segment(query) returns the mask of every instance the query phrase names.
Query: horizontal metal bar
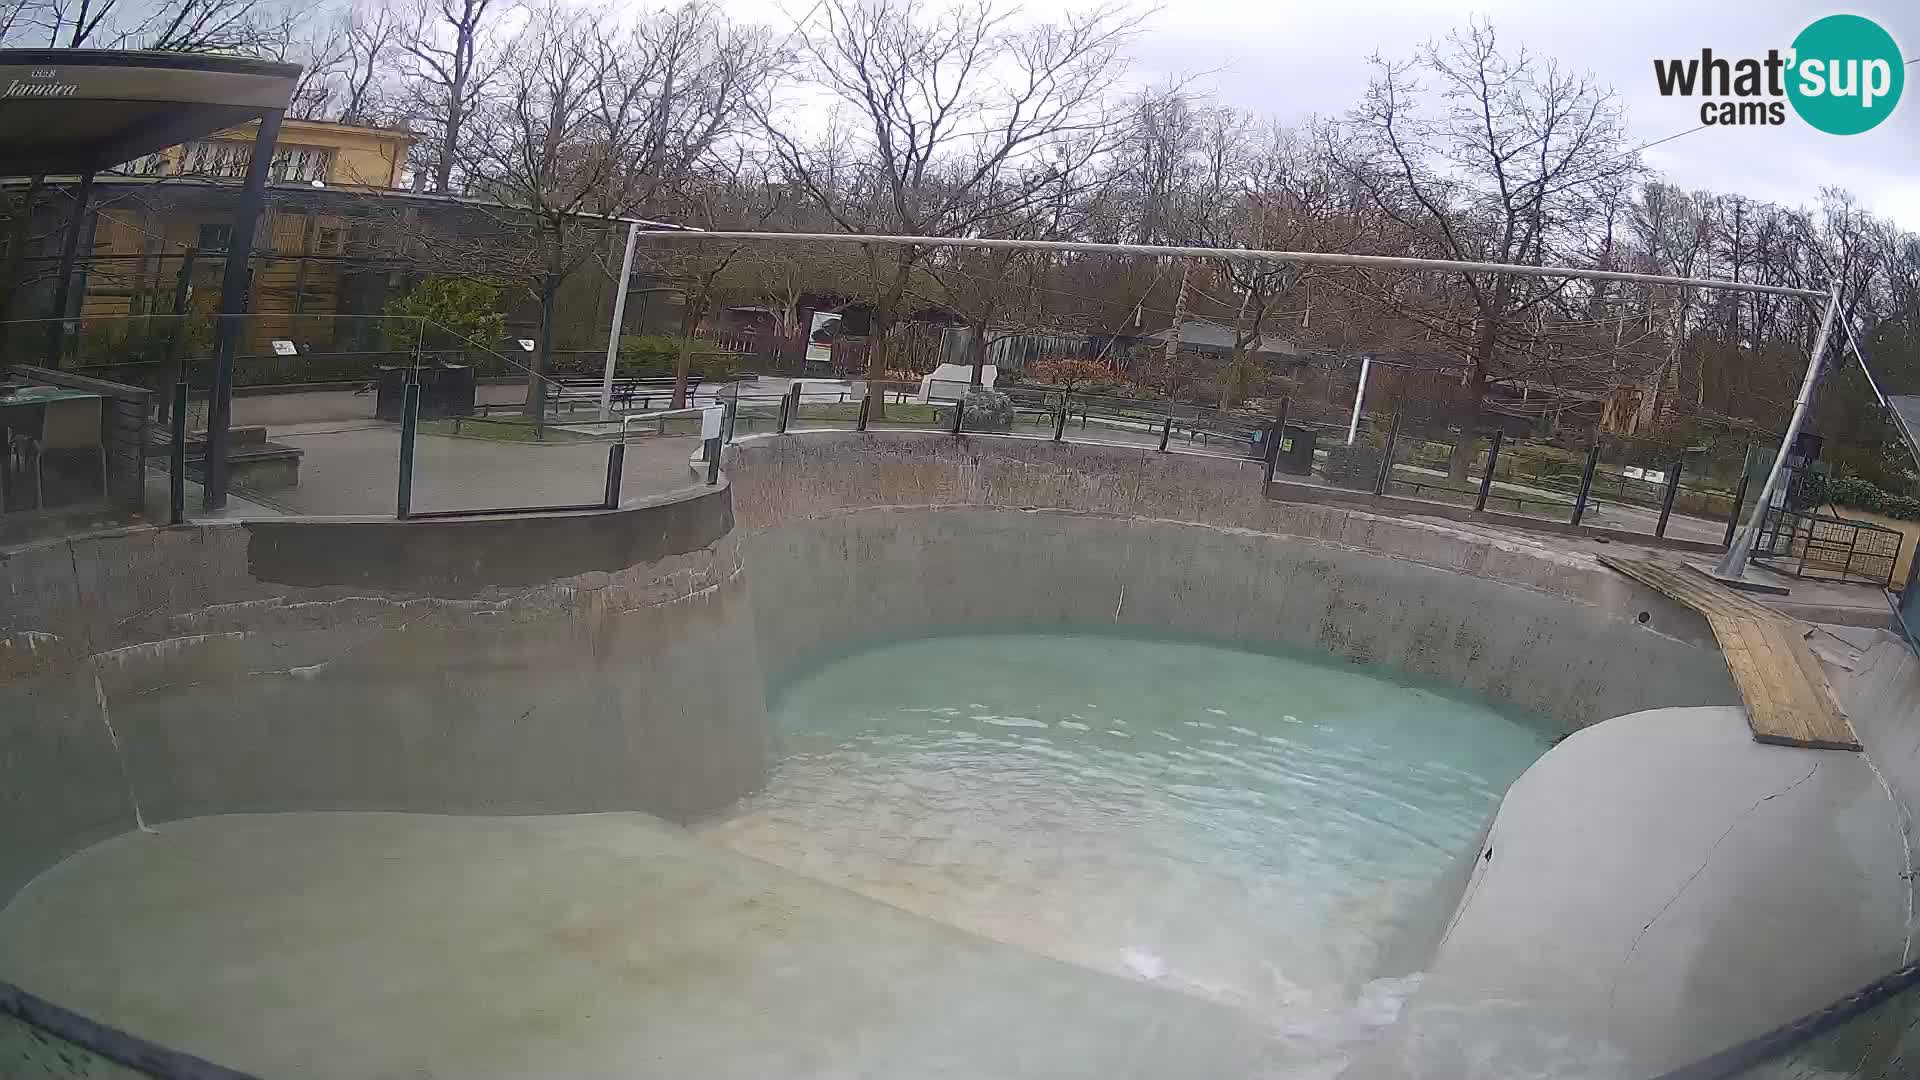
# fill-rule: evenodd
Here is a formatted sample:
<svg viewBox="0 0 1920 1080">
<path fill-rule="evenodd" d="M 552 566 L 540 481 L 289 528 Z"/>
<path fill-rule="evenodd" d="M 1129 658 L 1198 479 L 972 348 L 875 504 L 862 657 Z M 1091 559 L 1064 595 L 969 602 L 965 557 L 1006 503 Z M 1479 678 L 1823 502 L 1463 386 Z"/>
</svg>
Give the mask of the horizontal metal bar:
<svg viewBox="0 0 1920 1080">
<path fill-rule="evenodd" d="M 642 239 L 717 240 L 871 244 L 875 245 L 1074 252 L 1092 254 L 1115 254 L 1346 266 L 1381 269 L 1407 269 L 1451 273 L 1507 273 L 1525 276 L 1600 280 L 1675 285 L 1823 299 L 1826 291 L 1711 279 L 1572 268 L 1371 255 L 1251 249 L 956 237 L 736 231 L 688 232 L 653 232 L 644 230 L 635 235 Z"/>
</svg>

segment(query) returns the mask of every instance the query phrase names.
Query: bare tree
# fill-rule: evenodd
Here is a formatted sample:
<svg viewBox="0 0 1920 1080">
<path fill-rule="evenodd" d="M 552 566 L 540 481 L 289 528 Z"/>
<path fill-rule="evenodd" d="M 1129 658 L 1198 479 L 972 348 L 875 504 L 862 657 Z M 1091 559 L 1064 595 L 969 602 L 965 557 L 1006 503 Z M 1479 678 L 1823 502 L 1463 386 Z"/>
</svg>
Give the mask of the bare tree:
<svg viewBox="0 0 1920 1080">
<path fill-rule="evenodd" d="M 834 97 L 841 112 L 825 138 L 802 143 L 773 116 L 765 117 L 769 142 L 790 176 L 845 230 L 940 236 L 967 235 L 992 218 L 1048 201 L 1085 177 L 1087 163 L 1106 150 L 1112 127 L 1109 100 L 1124 66 L 1122 50 L 1138 21 L 1113 7 L 1067 15 L 1062 21 L 1017 29 L 986 0 L 960 4 L 927 15 L 898 0 L 822 0 L 817 20 L 800 28 L 805 72 L 814 87 Z M 868 375 L 879 379 L 888 368 L 888 336 L 925 250 L 907 247 L 872 253 L 874 282 Z"/>
<path fill-rule="evenodd" d="M 543 417 L 551 359 L 555 300 L 563 279 L 608 250 L 605 233 L 629 215 L 658 208 L 695 206 L 696 167 L 709 165 L 773 67 L 765 32 L 731 25 L 710 8 L 697 3 L 647 19 L 623 33 L 607 13 L 553 7 L 536 13 L 497 71 L 495 89 L 469 119 L 474 128 L 459 168 L 503 207 L 490 246 L 472 257 L 496 276 L 519 280 L 541 298 L 542 334 L 531 370 L 527 410 L 535 418 Z"/>
<path fill-rule="evenodd" d="M 1377 212 L 1399 227 L 1401 251 L 1465 260 L 1535 265 L 1590 259 L 1599 193 L 1609 179 L 1638 168 L 1636 156 L 1624 150 L 1623 114 L 1613 93 L 1587 74 L 1570 72 L 1555 62 L 1500 51 L 1492 27 L 1478 24 L 1422 48 L 1411 61 L 1373 60 L 1376 76 L 1331 148 L 1345 175 L 1361 188 Z M 1465 480 L 1489 384 L 1539 369 L 1542 310 L 1567 295 L 1569 281 L 1463 273 L 1459 292 L 1443 293 L 1408 283 L 1404 275 L 1360 275 L 1367 292 L 1383 304 L 1417 319 L 1460 354 L 1469 369 L 1456 419 L 1460 434 L 1449 465 L 1455 483 Z"/>
<path fill-rule="evenodd" d="M 15 13 L 15 21 L 32 21 L 44 32 L 46 45 L 71 48 L 131 48 L 185 52 L 273 53 L 287 42 L 295 12 L 271 0 L 160 0 L 150 3 L 126 3 L 121 0 L 37 0 Z"/>
<path fill-rule="evenodd" d="M 390 109 L 387 97 L 391 89 L 382 78 L 391 62 L 403 28 L 396 11 L 382 3 L 356 3 L 343 12 L 334 13 L 320 26 L 314 27 L 291 42 L 285 59 L 301 64 L 302 71 L 292 97 L 291 112 L 299 117 L 365 125 L 387 120 Z"/>
<path fill-rule="evenodd" d="M 456 166 L 468 149 L 468 129 L 501 62 L 501 52 L 493 24 L 506 6 L 498 0 L 413 0 L 405 31 L 398 35 L 397 45 L 411 118 L 431 132 L 432 142 L 425 147 L 433 191 L 452 193 Z"/>
</svg>

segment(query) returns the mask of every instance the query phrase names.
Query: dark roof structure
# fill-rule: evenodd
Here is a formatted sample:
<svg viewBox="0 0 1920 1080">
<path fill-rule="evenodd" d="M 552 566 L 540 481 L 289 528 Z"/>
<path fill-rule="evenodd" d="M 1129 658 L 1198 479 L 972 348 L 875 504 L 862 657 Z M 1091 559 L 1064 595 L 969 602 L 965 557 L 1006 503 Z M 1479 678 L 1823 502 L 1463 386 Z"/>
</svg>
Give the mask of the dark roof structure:
<svg viewBox="0 0 1920 1080">
<path fill-rule="evenodd" d="M 0 176 L 80 174 L 99 171 L 179 143 L 245 123 L 288 106 L 300 66 L 241 58 L 160 52 L 53 49 L 0 50 Z"/>
</svg>

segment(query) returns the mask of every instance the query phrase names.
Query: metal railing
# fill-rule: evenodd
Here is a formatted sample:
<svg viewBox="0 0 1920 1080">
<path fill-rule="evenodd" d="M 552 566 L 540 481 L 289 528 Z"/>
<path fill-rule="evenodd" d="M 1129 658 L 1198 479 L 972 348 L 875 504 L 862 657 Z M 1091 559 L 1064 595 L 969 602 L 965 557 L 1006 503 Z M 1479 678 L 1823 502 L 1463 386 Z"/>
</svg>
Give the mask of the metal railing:
<svg viewBox="0 0 1920 1080">
<path fill-rule="evenodd" d="M 1768 508 L 1751 556 L 1754 561 L 1798 578 L 1840 581 L 1891 587 L 1905 537 L 1901 532 L 1870 523 L 1837 518 L 1780 507 Z"/>
</svg>

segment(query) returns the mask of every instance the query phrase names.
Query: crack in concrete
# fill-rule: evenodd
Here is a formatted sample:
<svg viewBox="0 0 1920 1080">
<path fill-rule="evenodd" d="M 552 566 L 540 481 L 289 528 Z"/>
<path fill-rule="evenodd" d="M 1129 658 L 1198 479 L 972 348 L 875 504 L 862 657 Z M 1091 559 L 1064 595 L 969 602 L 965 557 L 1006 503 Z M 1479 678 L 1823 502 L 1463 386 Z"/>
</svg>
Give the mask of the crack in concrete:
<svg viewBox="0 0 1920 1080">
<path fill-rule="evenodd" d="M 1628 971 L 1642 941 L 1652 928 L 1685 893 L 1710 864 L 1719 847 L 1741 824 L 1764 804 L 1789 793 L 1809 780 L 1817 773 L 1821 762 L 1816 760 L 1806 775 L 1783 788 L 1757 799 L 1736 817 L 1712 844 L 1700 863 L 1636 934 L 1609 987 L 1607 1021 L 1607 1031 L 1611 1034 L 1618 984 Z"/>
</svg>

